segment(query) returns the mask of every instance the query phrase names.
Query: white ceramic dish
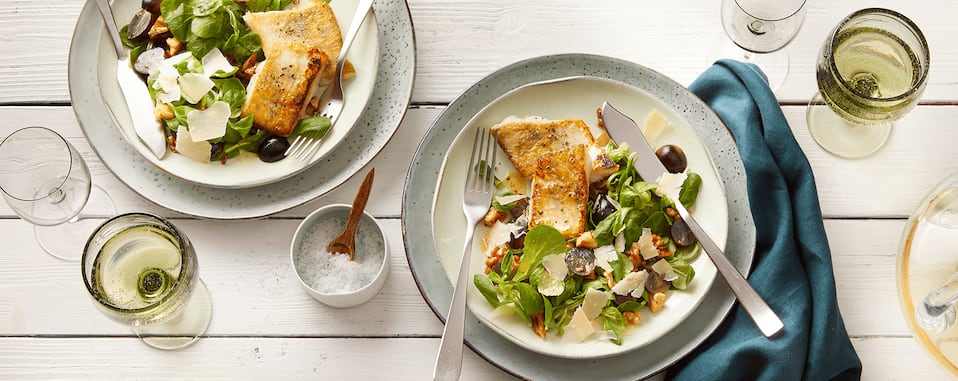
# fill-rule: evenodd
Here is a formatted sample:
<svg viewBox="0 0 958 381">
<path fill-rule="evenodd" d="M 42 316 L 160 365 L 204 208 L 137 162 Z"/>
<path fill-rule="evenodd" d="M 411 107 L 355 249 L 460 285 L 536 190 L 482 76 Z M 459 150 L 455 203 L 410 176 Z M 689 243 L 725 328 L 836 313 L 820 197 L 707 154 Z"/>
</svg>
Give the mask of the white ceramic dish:
<svg viewBox="0 0 958 381">
<path fill-rule="evenodd" d="M 522 117 L 535 115 L 550 119 L 582 119 L 593 128 L 594 135 L 598 135 L 595 110 L 608 100 L 636 120 L 642 121 L 653 108 L 661 111 L 674 126 L 651 144 L 656 147 L 666 144 L 676 144 L 684 150 L 688 158 L 690 171 L 702 175 L 703 183 L 692 213 L 720 247 L 724 248 L 728 229 L 728 212 L 723 185 L 708 153 L 687 122 L 668 105 L 643 90 L 618 82 L 595 77 L 572 77 L 525 85 L 494 100 L 467 123 L 446 154 L 436 193 L 433 216 L 434 236 L 446 274 L 452 279 L 458 270 L 465 224 L 461 210 L 463 186 L 475 129 L 494 125 L 511 115 Z M 589 339 L 582 343 L 571 343 L 552 333 L 544 340 L 538 336 L 518 317 L 497 313 L 474 287 L 467 288 L 467 304 L 471 311 L 495 331 L 524 348 L 548 355 L 569 358 L 592 358 L 609 356 L 641 347 L 666 334 L 689 315 L 699 304 L 715 278 L 716 269 L 705 255 L 700 255 L 692 264 L 696 273 L 693 281 L 685 291 L 669 291 L 665 309 L 654 314 L 646 309 L 642 310 L 642 323 L 623 338 L 621 346 L 604 339 Z M 471 274 L 483 274 L 485 257 L 480 248 L 481 239 L 489 229 L 480 224 L 473 242 L 473 252 L 470 270 Z M 496 170 L 500 178 L 514 169 L 500 149 Z"/>
<path fill-rule="evenodd" d="M 228 188 L 242 188 L 272 183 L 289 177 L 320 161 L 342 142 L 359 119 L 366 106 L 375 84 L 379 60 L 378 28 L 376 18 L 367 16 L 347 56 L 356 68 L 356 76 L 344 84 L 345 104 L 342 116 L 330 130 L 316 154 L 308 162 L 286 159 L 271 163 L 264 163 L 254 153 L 244 152 L 224 165 L 219 162 L 200 163 L 181 155 L 168 152 L 163 159 L 157 159 L 145 144 L 138 139 L 133 128 L 131 116 L 115 78 L 117 61 L 114 49 L 104 32 L 96 49 L 98 81 L 104 102 L 114 117 L 116 126 L 121 132 L 126 141 L 145 159 L 161 170 L 183 180 L 205 186 Z M 342 30 L 344 34 L 355 13 L 357 0 L 337 0 L 330 3 Z M 139 7 L 139 2 L 133 1 L 114 2 L 113 7 L 118 26 L 127 24 Z M 136 118 L 154 118 L 152 112 L 148 115 L 137 115 Z"/>
<path fill-rule="evenodd" d="M 726 190 L 725 196 L 729 210 L 726 255 L 739 271 L 748 274 L 754 254 L 755 232 L 748 200 L 743 166 L 733 139 L 724 124 L 707 105 L 681 85 L 659 73 L 635 63 L 611 57 L 582 54 L 562 54 L 531 58 L 503 67 L 469 87 L 442 112 L 424 136 L 410 164 L 403 195 L 402 225 L 405 251 L 411 272 L 424 299 L 440 320 L 444 320 L 452 297 L 453 289 L 437 249 L 439 245 L 433 238 L 433 206 L 444 156 L 468 121 L 499 96 L 525 84 L 573 76 L 592 76 L 612 79 L 643 89 L 669 105 L 689 123 L 714 160 Z M 722 282 L 714 282 L 697 309 L 666 335 L 641 348 L 609 357 L 585 359 L 555 357 L 528 350 L 498 334 L 467 310 L 465 325 L 465 343 L 478 355 L 504 370 L 522 379 L 546 380 L 565 379 L 637 380 L 654 375 L 693 351 L 721 324 L 734 302 L 734 296 Z"/>
<path fill-rule="evenodd" d="M 215 188 L 186 181 L 162 170 L 148 161 L 128 143 L 116 126 L 102 100 L 101 88 L 98 82 L 99 56 L 92 53 L 106 42 L 105 28 L 93 2 L 86 2 L 79 15 L 70 48 L 68 72 L 71 103 L 84 134 L 100 160 L 117 178 L 141 196 L 163 207 L 192 216 L 219 219 L 257 218 L 295 207 L 325 194 L 344 182 L 373 159 L 389 141 L 399 126 L 409 106 L 415 74 L 415 38 L 408 6 L 404 1 L 381 1 L 373 3 L 380 34 L 378 39 L 379 63 L 373 93 L 352 132 L 339 143 L 322 161 L 285 180 L 248 188 Z"/>
<path fill-rule="evenodd" d="M 315 299 L 327 305 L 337 308 L 348 308 L 360 305 L 372 298 L 379 292 L 388 277 L 390 260 L 388 242 L 384 232 L 376 219 L 370 214 L 364 211 L 359 223 L 359 230 L 373 230 L 377 233 L 370 236 L 356 236 L 356 246 L 355 261 L 369 260 L 363 256 L 374 256 L 380 253 L 363 252 L 362 247 L 366 244 L 377 247 L 381 246 L 383 250 L 381 263 L 378 271 L 371 282 L 354 291 L 338 293 L 329 293 L 318 290 L 308 283 L 300 272 L 297 260 L 303 249 L 303 243 L 308 234 L 322 221 L 332 218 L 341 220 L 344 224 L 350 212 L 351 206 L 346 204 L 332 204 L 317 209 L 305 218 L 298 227 L 293 237 L 290 249 L 290 255 L 293 271 L 308 294 Z M 322 250 L 313 253 L 301 253 L 306 255 L 331 255 Z M 364 243 L 360 240 L 373 241 Z"/>
</svg>

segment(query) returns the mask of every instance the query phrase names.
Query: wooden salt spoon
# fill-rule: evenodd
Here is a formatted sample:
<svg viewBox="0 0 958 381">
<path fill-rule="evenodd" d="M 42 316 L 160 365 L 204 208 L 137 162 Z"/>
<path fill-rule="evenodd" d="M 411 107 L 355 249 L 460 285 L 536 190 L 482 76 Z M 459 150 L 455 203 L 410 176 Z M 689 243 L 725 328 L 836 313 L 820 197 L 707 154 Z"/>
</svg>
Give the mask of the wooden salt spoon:
<svg viewBox="0 0 958 381">
<path fill-rule="evenodd" d="M 355 235 L 357 227 L 370 194 L 374 175 L 374 167 L 366 175 L 354 199 L 347 222 L 346 227 L 342 233 L 331 241 L 327 247 L 327 252 L 332 253 L 346 253 L 349 257 L 350 261 L 354 260 L 355 250 Z"/>
</svg>

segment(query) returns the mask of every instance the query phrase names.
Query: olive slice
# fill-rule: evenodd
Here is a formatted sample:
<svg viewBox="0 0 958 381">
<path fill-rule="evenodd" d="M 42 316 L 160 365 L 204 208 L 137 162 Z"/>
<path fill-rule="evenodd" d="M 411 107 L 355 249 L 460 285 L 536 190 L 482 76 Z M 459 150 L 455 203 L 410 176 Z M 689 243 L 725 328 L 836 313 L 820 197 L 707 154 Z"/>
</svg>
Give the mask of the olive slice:
<svg viewBox="0 0 958 381">
<path fill-rule="evenodd" d="M 150 49 L 140 54 L 134 63 L 134 68 L 138 73 L 149 76 L 151 68 L 156 67 L 159 63 L 165 59 L 165 52 L 163 48 L 158 47 Z"/>
<path fill-rule="evenodd" d="M 162 0 L 142 0 L 141 3 L 142 8 L 147 10 L 152 13 L 158 15 L 162 12 L 160 6 L 161 6 Z"/>
<path fill-rule="evenodd" d="M 595 199 L 593 206 L 592 213 L 592 221 L 597 224 L 601 221 L 604 220 L 616 211 L 616 208 L 608 198 L 607 194 L 599 194 Z"/>
<path fill-rule="evenodd" d="M 593 272 L 595 267 L 595 257 L 592 249 L 575 247 L 569 250 L 565 256 L 565 262 L 569 270 L 578 275 L 585 276 Z"/>
<path fill-rule="evenodd" d="M 671 283 L 665 280 L 663 275 L 655 271 L 647 271 L 650 272 L 645 285 L 645 289 L 651 294 L 659 293 L 663 293 L 667 291 L 671 288 Z"/>
<path fill-rule="evenodd" d="M 696 243 L 696 238 L 685 221 L 681 219 L 676 219 L 673 223 L 670 230 L 670 234 L 673 241 L 677 246 L 682 247 L 690 246 Z"/>
<path fill-rule="evenodd" d="M 669 144 L 661 147 L 656 150 L 656 155 L 665 167 L 670 173 L 682 173 L 687 167 L 687 160 L 686 156 L 681 148 L 674 145 Z"/>
<path fill-rule="evenodd" d="M 154 24 L 156 17 L 154 14 L 144 9 L 140 9 L 133 17 L 126 31 L 126 36 L 128 40 L 135 41 L 147 38 L 149 31 Z"/>
</svg>

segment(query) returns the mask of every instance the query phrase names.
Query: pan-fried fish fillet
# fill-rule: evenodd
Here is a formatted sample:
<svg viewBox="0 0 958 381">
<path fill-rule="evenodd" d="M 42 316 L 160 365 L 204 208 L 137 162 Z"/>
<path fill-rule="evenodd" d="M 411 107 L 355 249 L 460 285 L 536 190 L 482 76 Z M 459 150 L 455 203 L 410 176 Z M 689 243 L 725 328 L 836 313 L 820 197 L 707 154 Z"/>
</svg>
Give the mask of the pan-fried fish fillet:
<svg viewBox="0 0 958 381">
<path fill-rule="evenodd" d="M 575 145 L 575 146 L 545 153 L 538 158 L 532 182 L 532 193 L 530 199 L 530 228 L 539 225 L 548 225 L 554 227 L 567 239 L 577 237 L 585 230 L 586 224 L 589 189 L 586 172 L 587 154 L 586 145 Z"/>
<path fill-rule="evenodd" d="M 249 28 L 260 36 L 267 61 L 278 48 L 277 43 L 284 41 L 291 41 L 300 43 L 309 47 L 316 47 L 327 55 L 330 60 L 336 60 L 342 47 L 342 37 L 338 22 L 330 6 L 325 1 L 316 1 L 311 4 L 281 11 L 259 12 L 249 12 L 244 15 L 243 19 Z M 320 86 L 329 85 L 335 78 L 336 65 L 332 64 L 325 68 L 321 77 Z M 344 80 L 355 76 L 355 70 L 352 64 L 348 61 L 344 65 L 343 72 Z"/>
<path fill-rule="evenodd" d="M 248 86 L 248 92 L 241 116 L 252 115 L 256 126 L 272 134 L 280 136 L 289 136 L 303 115 L 307 105 L 318 89 L 321 72 L 329 66 L 328 55 L 316 48 L 308 48 L 299 42 L 279 41 L 273 45 L 277 48 L 267 60 L 260 63 Z"/>
<path fill-rule="evenodd" d="M 581 120 L 547 120 L 540 117 L 530 117 L 522 119 L 511 117 L 506 119 L 501 123 L 493 126 L 492 130 L 498 134 L 498 143 L 519 173 L 526 178 L 532 177 L 537 169 L 537 159 L 543 155 L 548 153 L 581 145 L 587 146 L 587 174 L 589 182 L 595 182 L 613 173 L 618 169 L 618 165 L 609 159 L 604 149 L 595 144 L 593 136 L 588 126 Z"/>
</svg>

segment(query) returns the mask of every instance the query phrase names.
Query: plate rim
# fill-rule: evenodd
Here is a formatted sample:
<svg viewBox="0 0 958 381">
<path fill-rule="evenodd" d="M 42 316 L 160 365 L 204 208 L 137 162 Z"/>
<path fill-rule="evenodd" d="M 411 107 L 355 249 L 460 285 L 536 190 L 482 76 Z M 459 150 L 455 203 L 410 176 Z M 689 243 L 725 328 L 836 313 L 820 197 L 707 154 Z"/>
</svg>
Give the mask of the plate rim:
<svg viewBox="0 0 958 381">
<path fill-rule="evenodd" d="M 516 96 L 520 92 L 543 86 L 567 86 L 571 83 L 585 81 L 617 88 L 624 88 L 645 97 L 649 97 L 651 102 L 662 101 L 649 92 L 637 86 L 613 79 L 591 75 L 574 75 L 530 82 L 512 89 L 498 96 L 484 106 L 466 122 L 443 155 L 431 208 L 431 221 L 433 241 L 438 243 L 436 222 L 437 216 L 436 210 L 444 183 L 443 176 L 450 162 L 449 155 L 461 138 L 467 138 L 473 133 L 465 130 L 473 125 L 491 109 L 498 105 L 505 99 Z M 563 353 L 556 351 L 551 353 L 546 350 L 536 348 L 536 344 L 522 339 L 506 327 L 496 324 L 495 317 L 474 315 L 484 324 L 490 326 L 493 331 L 512 341 L 519 346 L 531 351 L 554 357 L 574 359 L 594 359 L 608 357 L 639 349 L 661 338 L 687 318 L 703 301 L 708 290 L 715 281 L 719 274 L 713 263 L 705 256 L 699 256 L 698 272 L 708 273 L 711 277 L 700 280 L 698 294 L 685 309 L 677 311 L 677 319 L 664 331 L 653 332 L 644 342 L 613 351 L 614 353 L 601 353 L 580 355 Z M 692 137 L 704 153 L 708 161 L 704 166 L 713 173 L 718 183 L 720 192 L 718 196 L 722 201 L 721 212 L 725 217 L 722 238 L 727 238 L 729 225 L 727 219 L 729 214 L 728 198 L 725 194 L 725 186 L 704 141 L 692 130 L 690 130 Z M 461 188 L 453 184 L 444 184 L 451 187 L 453 192 L 457 192 Z M 720 247 L 724 251 L 727 239 L 722 239 Z M 692 122 L 686 121 L 688 128 L 692 129 Z M 706 271 L 702 266 L 710 267 L 710 271 Z M 474 250 L 473 257 L 477 254 Z"/>
<path fill-rule="evenodd" d="M 100 161 L 120 182 L 140 196 L 162 207 L 193 217 L 232 220 L 259 218 L 294 208 L 309 202 L 334 190 L 347 181 L 375 158 L 392 139 L 407 115 L 412 99 L 417 65 L 416 38 L 411 12 L 406 1 L 377 0 L 374 7 L 379 31 L 378 42 L 378 73 L 369 102 L 363 109 L 354 129 L 344 142 L 357 142 L 361 147 L 336 147 L 327 158 L 316 161 L 332 162 L 337 155 L 348 156 L 341 167 L 329 173 L 323 171 L 324 165 L 314 165 L 282 180 L 257 186 L 241 188 L 225 188 L 196 184 L 171 175 L 148 162 L 134 151 L 111 153 L 95 144 L 100 139 L 108 144 L 121 139 L 124 146 L 130 146 L 114 125 L 104 103 L 95 98 L 101 96 L 99 85 L 94 80 L 96 68 L 89 61 L 95 61 L 95 54 L 86 54 L 81 50 L 88 42 L 77 35 L 89 36 L 99 34 L 103 26 L 92 2 L 86 3 L 79 13 L 70 42 L 67 70 L 71 107 L 85 138 Z M 163 194 L 166 186 L 182 194 L 195 190 L 207 193 L 202 197 L 186 197 L 187 201 L 178 201 L 172 191 Z M 91 138 L 90 129 L 103 128 L 106 123 L 115 131 L 108 131 L 104 137 Z M 357 139 L 359 130 L 366 134 L 380 134 L 379 139 Z M 117 156 L 134 162 L 115 163 L 106 159 Z M 138 170 L 149 173 L 130 178 L 123 175 Z M 256 197 L 247 195 L 252 190 L 273 193 Z M 402 32 L 402 37 L 384 35 L 391 30 Z M 164 188 L 164 190 L 148 192 L 147 187 Z M 133 147 L 124 147 L 128 151 Z"/>
<path fill-rule="evenodd" d="M 440 321 L 444 321 L 452 288 L 447 278 L 442 284 L 424 284 L 423 269 L 441 266 L 431 234 L 410 236 L 411 227 L 421 228 L 422 220 L 412 224 L 410 213 L 423 214 L 415 209 L 423 200 L 422 192 L 414 192 L 410 185 L 425 176 L 438 176 L 438 171 L 419 165 L 428 159 L 426 150 L 431 143 L 440 138 L 451 140 L 482 107 L 500 94 L 488 95 L 491 87 L 509 86 L 508 82 L 530 83 L 561 76 L 588 75 L 606 77 L 636 86 L 635 77 L 651 77 L 699 107 L 704 117 L 711 119 L 714 126 L 705 126 L 689 121 L 700 137 L 705 142 L 717 139 L 726 146 L 720 155 L 716 155 L 717 147 L 706 145 L 709 154 L 718 161 L 727 161 L 717 167 L 729 200 L 729 240 L 727 244 L 732 261 L 741 272 L 747 273 L 753 263 L 755 246 L 755 229 L 748 204 L 744 170 L 734 138 L 720 118 L 701 99 L 673 80 L 647 67 L 617 58 L 592 54 L 568 53 L 528 58 L 503 67 L 486 76 L 465 90 L 450 103 L 436 119 L 419 144 L 406 176 L 401 223 L 405 250 L 410 269 L 421 295 Z M 467 310 L 466 344 L 481 357 L 510 374 L 520 377 L 543 376 L 542 372 L 567 372 L 553 376 L 569 376 L 569 364 L 582 364 L 589 367 L 618 360 L 620 365 L 632 351 L 606 358 L 574 360 L 543 355 L 519 347 L 482 326 L 471 312 Z M 676 351 L 663 354 L 646 368 L 634 369 L 635 363 L 616 377 L 623 379 L 645 378 L 652 375 L 673 364 L 692 351 L 715 331 L 731 310 L 735 298 L 723 282 L 714 282 L 704 301 L 684 322 L 676 326 L 675 333 L 692 331 L 690 339 L 677 345 Z M 537 366 L 543 361 L 568 363 L 564 368 L 533 366 L 514 357 L 532 358 Z M 516 348 L 491 350 L 487 341 L 483 341 L 485 332 L 497 337 L 494 344 Z M 544 75 L 542 67 L 565 71 L 561 75 Z M 540 71 L 521 78 L 508 78 L 533 69 Z M 714 127 L 713 136 L 701 136 L 702 130 Z M 512 356 L 504 359 L 501 353 L 511 349 Z M 615 77 L 615 73 L 625 76 L 631 76 L 632 80 Z M 666 338 L 661 338 L 648 345 L 654 345 Z M 606 368 L 605 376 L 614 377 Z M 447 138 L 453 128 L 456 133 Z M 424 221 L 432 226 L 427 216 Z M 418 241 L 425 238 L 425 244 Z M 469 115 L 456 115 L 464 112 Z"/>
</svg>

